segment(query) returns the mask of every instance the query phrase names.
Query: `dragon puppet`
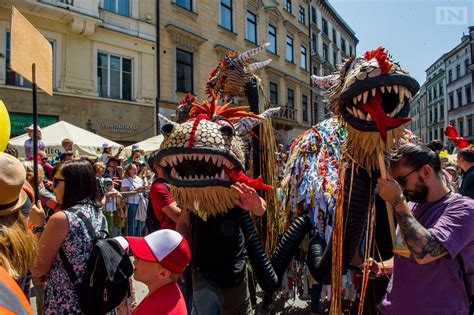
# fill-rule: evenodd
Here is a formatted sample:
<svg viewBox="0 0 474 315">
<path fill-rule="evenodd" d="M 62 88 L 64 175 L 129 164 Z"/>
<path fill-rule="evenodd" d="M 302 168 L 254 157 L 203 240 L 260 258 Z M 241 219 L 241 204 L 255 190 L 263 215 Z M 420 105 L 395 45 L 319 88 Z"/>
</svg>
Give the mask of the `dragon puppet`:
<svg viewBox="0 0 474 315">
<path fill-rule="evenodd" d="M 375 175 L 378 169 L 377 154 L 392 148 L 403 134 L 404 126 L 409 120 L 409 101 L 419 88 L 418 83 L 385 53 L 382 47 L 358 57 L 347 60 L 336 74 L 326 77 L 313 77 L 314 83 L 328 87 L 329 107 L 336 116 L 313 127 L 294 141 L 283 182 L 285 194 L 281 204 L 285 211 L 296 213 L 294 220 L 275 246 L 269 259 L 256 232 L 253 220 L 248 212 L 243 211 L 240 226 L 246 239 L 246 249 L 260 286 L 270 298 L 281 283 L 282 277 L 300 243 L 310 231 L 315 232 L 308 253 L 308 265 L 314 278 L 325 283 L 330 282 L 331 268 L 331 245 L 332 232 L 330 228 L 335 219 L 337 196 L 344 194 L 344 203 L 340 207 L 344 214 L 343 262 L 349 264 L 354 256 L 367 223 L 368 210 L 374 199 Z M 203 219 L 226 213 L 234 206 L 237 196 L 229 187 L 236 182 L 242 182 L 253 188 L 274 191 L 266 184 L 268 177 L 251 178 L 246 175 L 247 150 L 253 134 L 264 126 L 272 126 L 266 121 L 277 109 L 267 109 L 263 85 L 254 71 L 269 64 L 270 60 L 251 63 L 251 59 L 266 49 L 265 45 L 242 53 L 229 51 L 211 73 L 205 88 L 210 100 L 200 103 L 188 96 L 178 105 L 176 123 L 162 117 L 163 144 L 149 159 L 163 167 L 173 195 L 180 206 L 194 213 Z M 248 112 L 248 108 L 225 102 L 235 97 L 244 98 L 254 113 Z M 263 144 L 276 152 L 274 142 Z M 336 178 L 332 186 L 325 180 L 331 177 Z M 318 157 L 310 163 L 309 156 Z M 262 169 L 267 161 L 261 160 Z M 325 135 L 322 129 L 331 131 Z"/>
<path fill-rule="evenodd" d="M 327 88 L 328 107 L 333 112 L 334 116 L 312 127 L 293 142 L 282 184 L 284 191 L 281 205 L 284 210 L 296 217 L 304 215 L 310 215 L 314 230 L 314 235 L 309 244 L 307 262 L 311 275 L 321 284 L 333 284 L 341 280 L 333 275 L 349 268 L 356 253 L 369 252 L 374 228 L 376 196 L 375 192 L 376 180 L 379 175 L 379 157 L 407 140 L 405 126 L 409 121 L 410 101 L 419 89 L 419 84 L 389 56 L 382 46 L 371 51 L 365 52 L 362 57 L 351 58 L 341 65 L 335 74 L 324 77 L 311 76 L 313 83 Z M 386 225 L 387 215 L 377 210 L 377 225 Z M 377 202 L 377 209 L 385 208 L 383 202 Z"/>
</svg>

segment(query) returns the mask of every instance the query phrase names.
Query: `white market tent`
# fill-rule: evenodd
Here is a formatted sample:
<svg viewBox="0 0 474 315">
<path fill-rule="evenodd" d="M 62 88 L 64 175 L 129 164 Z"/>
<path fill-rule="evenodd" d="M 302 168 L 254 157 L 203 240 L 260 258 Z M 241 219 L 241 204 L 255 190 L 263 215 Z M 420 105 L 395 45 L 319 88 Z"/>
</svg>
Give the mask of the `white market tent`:
<svg viewBox="0 0 474 315">
<path fill-rule="evenodd" d="M 157 135 L 142 141 L 135 144 L 133 145 L 137 145 L 139 148 L 144 150 L 146 155 L 150 154 L 151 153 L 159 148 L 163 140 L 163 135 Z M 131 155 L 131 151 L 132 145 L 129 146 L 125 148 L 127 153 L 127 155 Z"/>
<path fill-rule="evenodd" d="M 64 121 L 60 121 L 42 129 L 42 140 L 45 145 L 45 151 L 50 158 L 58 153 L 62 150 L 62 140 L 68 138 L 74 141 L 73 150 L 74 154 L 79 155 L 96 156 L 102 153 L 102 145 L 105 143 L 111 144 L 113 153 L 116 153 L 121 145 L 105 138 Z M 17 149 L 21 157 L 24 157 L 24 143 L 29 138 L 26 133 L 11 139 L 10 139 L 9 143 Z"/>
</svg>

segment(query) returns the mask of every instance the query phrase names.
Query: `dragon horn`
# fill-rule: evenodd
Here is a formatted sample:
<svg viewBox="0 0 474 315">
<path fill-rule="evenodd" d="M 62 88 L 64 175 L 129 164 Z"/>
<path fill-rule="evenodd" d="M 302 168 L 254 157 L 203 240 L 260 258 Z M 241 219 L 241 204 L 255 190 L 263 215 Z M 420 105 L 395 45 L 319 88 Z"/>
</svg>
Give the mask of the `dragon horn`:
<svg viewBox="0 0 474 315">
<path fill-rule="evenodd" d="M 249 68 L 251 72 L 253 72 L 257 70 L 266 66 L 272 62 L 272 61 L 273 60 L 270 59 L 260 62 L 253 63 L 249 65 Z"/>
<path fill-rule="evenodd" d="M 339 76 L 337 75 L 331 75 L 322 77 L 314 75 L 312 75 L 311 78 L 312 81 L 315 85 L 323 87 L 328 87 L 333 85 L 336 84 L 339 79 Z"/>
<path fill-rule="evenodd" d="M 162 126 L 166 124 L 171 124 L 176 125 L 178 124 L 172 121 L 166 117 L 160 114 L 158 114 L 160 122 L 161 127 Z"/>
<path fill-rule="evenodd" d="M 251 130 L 262 123 L 268 118 L 274 115 L 278 112 L 279 112 L 281 108 L 279 107 L 273 107 L 275 108 L 270 108 L 266 110 L 266 111 L 259 115 L 261 119 L 250 117 L 243 118 L 236 122 L 234 126 L 237 133 L 241 136 L 251 132 Z"/>
<path fill-rule="evenodd" d="M 265 50 L 270 44 L 268 43 L 266 43 L 256 48 L 251 49 L 246 51 L 242 53 L 237 57 L 237 61 L 240 63 L 249 59 L 261 52 Z"/>
</svg>

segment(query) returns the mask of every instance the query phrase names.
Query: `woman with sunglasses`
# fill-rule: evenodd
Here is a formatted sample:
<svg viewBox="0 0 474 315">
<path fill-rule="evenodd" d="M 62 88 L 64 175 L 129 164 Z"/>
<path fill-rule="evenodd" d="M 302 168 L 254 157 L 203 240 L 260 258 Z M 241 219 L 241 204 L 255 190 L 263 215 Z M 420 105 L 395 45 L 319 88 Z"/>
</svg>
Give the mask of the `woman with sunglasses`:
<svg viewBox="0 0 474 315">
<path fill-rule="evenodd" d="M 61 206 L 61 210 L 50 217 L 46 225 L 44 212 L 39 203 L 34 209 L 31 218 L 34 225 L 34 232 L 38 239 L 38 253 L 32 271 L 34 277 L 43 281 L 48 279 L 45 289 L 45 296 L 43 312 L 47 314 L 53 313 L 60 314 L 82 314 L 77 296 L 73 285 L 62 263 L 59 253 L 62 250 L 73 268 L 80 282 L 82 278 L 92 249 L 92 237 L 89 233 L 84 222 L 78 215 L 83 215 L 92 225 L 97 233 L 101 230 L 107 230 L 107 224 L 104 216 L 97 208 L 97 189 L 95 175 L 91 165 L 88 161 L 74 160 L 66 162 L 53 178 L 54 190 L 56 200 Z"/>
</svg>

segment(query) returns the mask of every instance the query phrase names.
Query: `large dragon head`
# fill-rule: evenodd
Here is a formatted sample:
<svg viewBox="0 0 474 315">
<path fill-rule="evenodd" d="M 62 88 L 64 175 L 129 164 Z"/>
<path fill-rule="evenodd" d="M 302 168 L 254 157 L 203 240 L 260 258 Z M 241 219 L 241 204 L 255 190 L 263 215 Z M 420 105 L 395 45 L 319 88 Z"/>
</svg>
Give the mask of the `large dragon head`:
<svg viewBox="0 0 474 315">
<path fill-rule="evenodd" d="M 409 122 L 410 101 L 420 88 L 418 82 L 396 63 L 392 59 L 382 46 L 371 51 L 365 52 L 363 56 L 347 60 L 339 69 L 338 73 L 325 77 L 312 76 L 313 82 L 318 85 L 330 87 L 328 91 L 329 97 L 329 108 L 337 115 L 342 117 L 348 128 L 348 137 L 345 148 L 351 158 L 369 170 L 377 168 L 377 160 L 376 155 L 385 149 L 390 149 L 403 135 L 404 125 Z"/>
<path fill-rule="evenodd" d="M 203 103 L 193 102 L 187 120 L 179 124 L 171 121 L 162 116 L 162 131 L 164 138 L 159 150 L 154 153 L 149 160 L 153 166 L 161 166 L 171 187 L 173 196 L 181 207 L 195 212 L 204 219 L 208 216 L 224 212 L 233 207 L 238 196 L 228 187 L 236 182 L 242 182 L 254 188 L 269 188 L 262 182 L 261 178 L 255 179 L 250 178 L 245 175 L 245 145 L 242 138 L 247 132 L 260 123 L 271 114 L 271 110 L 259 115 L 248 112 L 246 106 L 232 106 L 231 102 L 220 106 L 215 96 L 211 101 L 207 101 Z"/>
</svg>

